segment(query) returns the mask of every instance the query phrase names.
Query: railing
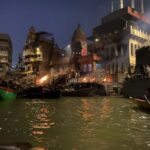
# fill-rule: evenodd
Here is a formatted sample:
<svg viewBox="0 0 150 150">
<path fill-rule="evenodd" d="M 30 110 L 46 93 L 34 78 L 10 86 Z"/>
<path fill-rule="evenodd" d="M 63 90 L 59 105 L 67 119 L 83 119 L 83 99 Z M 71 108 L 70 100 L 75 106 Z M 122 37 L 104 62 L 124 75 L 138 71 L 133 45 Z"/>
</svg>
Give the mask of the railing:
<svg viewBox="0 0 150 150">
<path fill-rule="evenodd" d="M 42 61 L 42 58 L 26 58 L 28 59 L 24 59 L 25 64 L 26 63 L 29 62 Z"/>
<path fill-rule="evenodd" d="M 3 63 L 9 63 L 8 60 L 1 59 L 0 62 Z"/>
</svg>

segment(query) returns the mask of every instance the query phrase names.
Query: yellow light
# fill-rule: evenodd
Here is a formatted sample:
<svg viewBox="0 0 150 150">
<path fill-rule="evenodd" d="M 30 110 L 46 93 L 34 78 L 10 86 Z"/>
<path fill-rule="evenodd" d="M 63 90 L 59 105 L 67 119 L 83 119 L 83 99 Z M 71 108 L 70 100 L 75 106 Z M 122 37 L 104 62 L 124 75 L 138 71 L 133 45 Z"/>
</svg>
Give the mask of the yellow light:
<svg viewBox="0 0 150 150">
<path fill-rule="evenodd" d="M 35 49 L 38 51 L 40 51 L 40 48 L 38 47 Z"/>
<path fill-rule="evenodd" d="M 48 80 L 49 76 L 47 75 L 46 75 L 41 78 L 36 80 L 36 84 L 38 85 L 42 85 L 44 82 Z"/>
<path fill-rule="evenodd" d="M 97 38 L 96 37 L 95 42 L 98 42 L 100 40 Z"/>
<path fill-rule="evenodd" d="M 87 78 L 85 78 L 87 77 L 83 78 L 83 82 L 87 82 Z"/>
<path fill-rule="evenodd" d="M 69 45 L 68 43 L 67 48 L 70 49 L 71 47 L 70 43 Z"/>
<path fill-rule="evenodd" d="M 40 79 L 40 82 L 42 83 L 48 79 L 48 75 L 45 76 Z"/>
<path fill-rule="evenodd" d="M 105 78 L 104 77 L 103 82 L 106 82 L 108 80 Z"/>
</svg>

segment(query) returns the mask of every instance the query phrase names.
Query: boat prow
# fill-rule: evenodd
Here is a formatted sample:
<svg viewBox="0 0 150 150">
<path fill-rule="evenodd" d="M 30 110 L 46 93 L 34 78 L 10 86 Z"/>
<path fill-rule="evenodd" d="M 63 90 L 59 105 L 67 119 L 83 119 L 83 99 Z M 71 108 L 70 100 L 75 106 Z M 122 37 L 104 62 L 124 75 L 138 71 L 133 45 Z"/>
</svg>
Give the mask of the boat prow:
<svg viewBox="0 0 150 150">
<path fill-rule="evenodd" d="M 8 87 L 2 87 L 1 85 L 0 90 L 0 100 L 12 100 L 16 99 L 17 94 L 16 94 L 15 90 L 12 89 Z"/>
<path fill-rule="evenodd" d="M 136 104 L 141 108 L 149 109 L 150 111 L 150 100 L 143 99 L 131 98 L 130 99 L 131 101 Z"/>
<path fill-rule="evenodd" d="M 85 89 L 73 90 L 67 91 L 63 91 L 62 94 L 64 96 L 80 97 L 90 97 L 94 95 L 96 90 L 95 88 L 83 88 Z"/>
</svg>

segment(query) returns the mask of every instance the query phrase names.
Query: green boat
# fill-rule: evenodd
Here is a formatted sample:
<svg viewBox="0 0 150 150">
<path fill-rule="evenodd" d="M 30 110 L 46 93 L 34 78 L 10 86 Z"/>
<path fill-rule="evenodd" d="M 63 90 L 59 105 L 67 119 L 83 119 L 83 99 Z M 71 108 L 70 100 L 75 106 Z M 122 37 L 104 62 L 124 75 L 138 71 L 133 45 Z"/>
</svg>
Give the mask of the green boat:
<svg viewBox="0 0 150 150">
<path fill-rule="evenodd" d="M 16 99 L 16 95 L 17 95 L 15 91 L 7 87 L 0 87 L 0 100 L 12 100 Z"/>
</svg>

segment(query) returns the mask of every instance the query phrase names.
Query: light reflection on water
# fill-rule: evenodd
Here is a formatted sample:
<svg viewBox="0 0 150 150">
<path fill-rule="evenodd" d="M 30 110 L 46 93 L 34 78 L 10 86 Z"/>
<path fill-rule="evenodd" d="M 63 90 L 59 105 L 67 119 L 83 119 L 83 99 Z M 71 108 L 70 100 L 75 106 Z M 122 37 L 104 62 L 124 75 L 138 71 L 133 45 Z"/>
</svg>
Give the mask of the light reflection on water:
<svg viewBox="0 0 150 150">
<path fill-rule="evenodd" d="M 129 101 L 124 99 L 113 97 L 97 97 L 93 98 L 63 98 L 56 100 L 17 100 L 10 103 L 0 102 L 0 143 L 17 142 L 29 142 L 34 146 L 34 150 L 60 149 L 67 150 L 81 150 L 85 149 L 90 150 L 135 150 L 133 149 L 141 150 L 139 149 L 146 150 L 150 149 L 150 114 L 137 109 L 136 105 L 133 104 Z"/>
<path fill-rule="evenodd" d="M 32 120 L 30 122 L 30 127 L 31 125 L 30 129 L 32 133 L 31 132 L 30 136 L 35 139 L 36 142 L 40 143 L 44 141 L 45 139 L 44 140 L 44 135 L 46 135 L 49 129 L 53 127 L 56 124 L 54 123 L 56 122 L 52 121 L 50 113 L 49 108 L 48 102 L 42 101 L 33 101 L 25 103 L 31 108 Z M 38 147 L 38 148 L 35 149 L 41 150 L 45 149 L 43 148 Z"/>
</svg>

